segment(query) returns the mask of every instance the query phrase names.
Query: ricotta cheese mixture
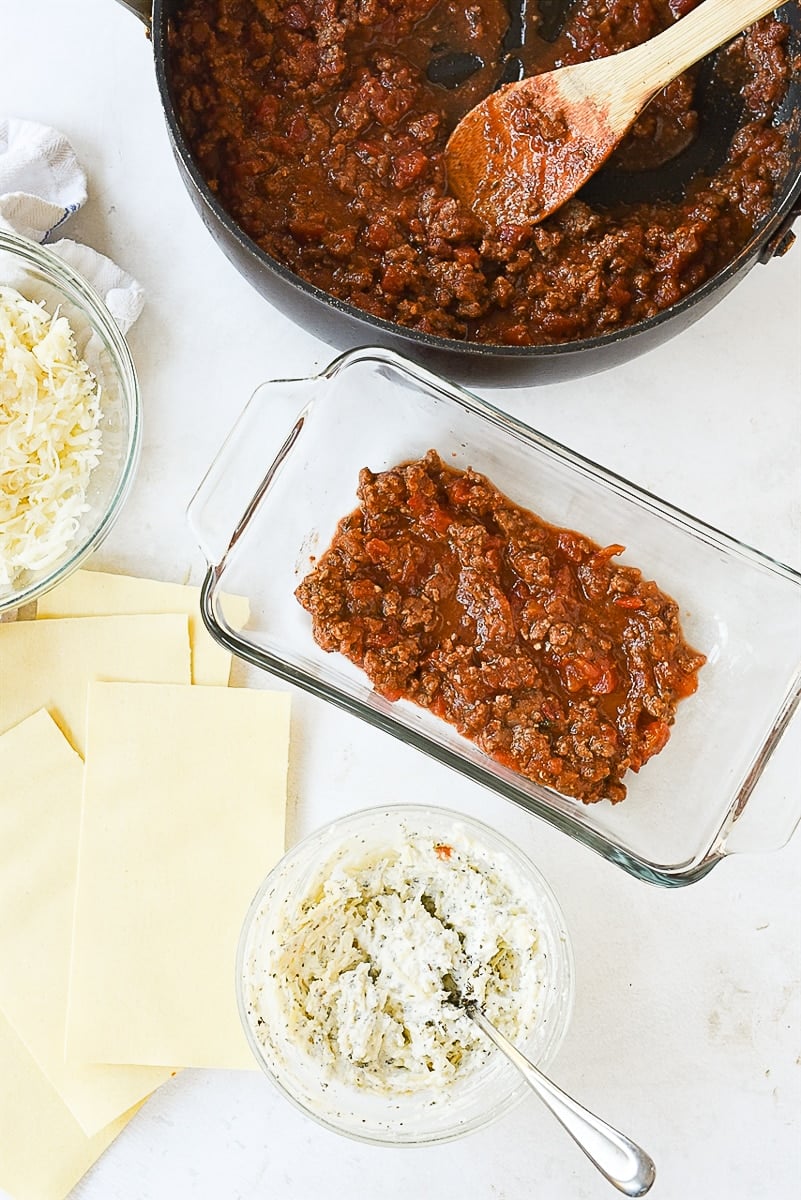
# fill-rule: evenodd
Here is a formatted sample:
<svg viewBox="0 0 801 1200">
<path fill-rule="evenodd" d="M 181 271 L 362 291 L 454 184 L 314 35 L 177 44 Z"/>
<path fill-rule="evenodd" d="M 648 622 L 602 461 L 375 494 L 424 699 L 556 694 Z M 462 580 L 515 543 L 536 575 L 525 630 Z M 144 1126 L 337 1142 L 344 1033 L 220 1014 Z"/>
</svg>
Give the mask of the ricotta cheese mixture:
<svg viewBox="0 0 801 1200">
<path fill-rule="evenodd" d="M 78 532 L 81 515 L 88 510 L 86 495 L 90 476 L 101 455 L 99 387 L 87 364 L 77 354 L 72 328 L 65 316 L 48 312 L 42 304 L 29 301 L 12 288 L 0 287 L 0 595 L 11 591 L 24 572 L 41 572 L 57 563 Z"/>
<path fill-rule="evenodd" d="M 507 863 L 502 871 L 487 852 L 467 838 L 446 844 L 412 834 L 400 847 L 366 854 L 363 860 L 329 861 L 299 904 L 284 901 L 279 922 L 265 905 L 257 919 L 249 957 L 248 1017 L 257 1037 L 266 1045 L 287 1044 L 313 1060 L 321 1075 L 360 1088 L 392 1094 L 443 1087 L 476 1071 L 493 1051 L 473 1022 L 448 1000 L 442 977 L 449 973 L 464 996 L 475 999 L 491 1021 L 513 1040 L 522 1041 L 535 1023 L 545 976 L 545 955 L 540 948 L 534 895 Z"/>
</svg>

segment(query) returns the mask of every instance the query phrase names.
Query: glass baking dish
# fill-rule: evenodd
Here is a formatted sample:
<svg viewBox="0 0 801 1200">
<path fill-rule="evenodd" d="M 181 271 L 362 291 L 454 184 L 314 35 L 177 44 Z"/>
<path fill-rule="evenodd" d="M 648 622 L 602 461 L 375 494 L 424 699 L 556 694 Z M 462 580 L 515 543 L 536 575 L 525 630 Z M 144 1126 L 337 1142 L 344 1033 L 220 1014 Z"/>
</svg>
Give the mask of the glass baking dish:
<svg viewBox="0 0 801 1200">
<path fill-rule="evenodd" d="M 351 712 L 524 807 L 639 878 L 669 887 L 695 882 L 730 851 L 779 848 L 789 838 L 801 814 L 801 797 L 755 785 L 801 699 L 801 575 L 685 514 L 528 427 L 479 398 L 386 350 L 368 348 L 345 353 L 317 377 L 266 383 L 256 390 L 189 505 L 189 520 L 209 565 L 201 595 L 202 616 L 215 639 L 240 657 Z M 310 618 L 294 597 L 295 588 L 331 540 L 339 520 L 355 508 L 358 471 L 366 465 L 376 472 L 419 457 L 434 447 L 448 464 L 482 471 L 506 495 L 551 523 L 580 531 L 601 544 L 621 543 L 627 548 L 620 561 L 637 567 L 679 603 L 685 637 L 708 657 L 695 695 L 681 702 L 668 746 L 637 775 L 627 774 L 628 797 L 615 807 L 605 801 L 587 806 L 534 783 L 495 762 L 431 713 L 402 700 L 392 704 L 373 691 L 365 675 L 344 657 L 323 652 L 312 639 Z M 252 609 L 249 628 L 236 632 L 226 621 L 219 601 L 223 591 L 247 595 Z"/>
</svg>

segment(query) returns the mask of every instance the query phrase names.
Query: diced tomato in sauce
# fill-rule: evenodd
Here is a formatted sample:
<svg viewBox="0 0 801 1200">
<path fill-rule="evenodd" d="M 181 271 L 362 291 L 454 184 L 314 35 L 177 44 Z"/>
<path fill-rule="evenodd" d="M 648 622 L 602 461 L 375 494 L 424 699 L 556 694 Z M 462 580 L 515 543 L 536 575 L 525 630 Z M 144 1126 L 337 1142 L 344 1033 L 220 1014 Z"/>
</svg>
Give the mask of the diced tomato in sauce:
<svg viewBox="0 0 801 1200">
<path fill-rule="evenodd" d="M 495 760 L 535 781 L 586 802 L 625 797 L 624 777 L 665 747 L 680 699 L 693 693 L 704 657 L 685 643 L 675 602 L 633 568 L 612 561 L 625 549 L 616 543 L 602 548 L 576 531 L 554 527 L 510 501 L 480 474 L 449 469 L 433 450 L 422 459 L 378 474 L 362 470 L 359 487 L 360 508 L 342 520 L 332 543 L 295 592 L 312 617 L 314 637 L 325 650 L 342 652 L 365 670 L 377 691 L 391 701 L 409 699 L 448 721 Z"/>
</svg>

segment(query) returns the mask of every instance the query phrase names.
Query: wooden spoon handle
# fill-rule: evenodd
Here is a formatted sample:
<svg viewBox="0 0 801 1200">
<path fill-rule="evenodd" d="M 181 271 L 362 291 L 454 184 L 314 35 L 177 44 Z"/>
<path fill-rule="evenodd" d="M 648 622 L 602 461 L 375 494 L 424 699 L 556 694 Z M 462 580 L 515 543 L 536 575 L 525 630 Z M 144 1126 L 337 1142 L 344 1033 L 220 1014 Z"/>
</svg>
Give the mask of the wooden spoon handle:
<svg viewBox="0 0 801 1200">
<path fill-rule="evenodd" d="M 777 7 L 777 0 L 705 0 L 697 8 L 648 42 L 624 52 L 619 56 L 622 82 L 625 77 L 625 89 L 634 95 L 640 88 L 643 96 L 650 97 L 686 69 Z"/>
</svg>

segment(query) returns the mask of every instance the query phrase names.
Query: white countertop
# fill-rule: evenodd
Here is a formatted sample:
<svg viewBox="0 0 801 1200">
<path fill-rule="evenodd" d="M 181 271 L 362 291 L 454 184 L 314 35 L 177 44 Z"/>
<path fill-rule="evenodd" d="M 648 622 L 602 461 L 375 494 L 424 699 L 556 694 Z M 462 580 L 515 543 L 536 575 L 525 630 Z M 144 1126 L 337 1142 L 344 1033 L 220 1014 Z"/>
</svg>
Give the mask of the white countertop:
<svg viewBox="0 0 801 1200">
<path fill-rule="evenodd" d="M 300 692 L 293 692 L 290 835 L 292 840 L 333 816 L 373 802 L 431 798 L 493 822 L 529 852 L 554 886 L 574 938 L 578 979 L 574 1021 L 552 1073 L 569 1091 L 642 1142 L 657 1162 L 654 1200 L 790 1198 L 801 1182 L 801 888 L 801 834 L 776 853 L 732 856 L 694 887 L 667 892 L 636 881 L 558 832 L 377 731 Z M 255 387 L 267 378 L 313 374 L 335 354 L 260 298 L 227 262 L 194 210 L 172 158 L 154 76 L 151 47 L 138 20 L 110 0 L 2 0 L 0 113 L 54 124 L 70 138 L 90 178 L 90 201 L 63 232 L 106 253 L 137 276 L 147 291 L 146 309 L 128 337 L 140 377 L 144 409 L 144 450 L 133 496 L 94 565 L 182 582 L 200 582 L 204 566 L 185 521 L 185 506 L 231 424 Z M 799 244 L 784 259 L 756 268 L 703 320 L 675 340 L 626 366 L 586 380 L 522 390 L 477 389 L 537 428 L 772 556 L 801 569 L 801 249 Z M 75 1200 L 292 1200 L 409 1197 L 575 1200 L 615 1195 L 533 1097 L 491 1129 L 440 1149 L 388 1150 L 363 1146 L 323 1131 L 288 1105 L 259 1073 L 184 1072 L 154 1096 L 76 1189 Z M 799 720 L 759 787 L 799 799 Z M 237 667 L 236 682 L 270 687 L 270 679 Z"/>
</svg>

